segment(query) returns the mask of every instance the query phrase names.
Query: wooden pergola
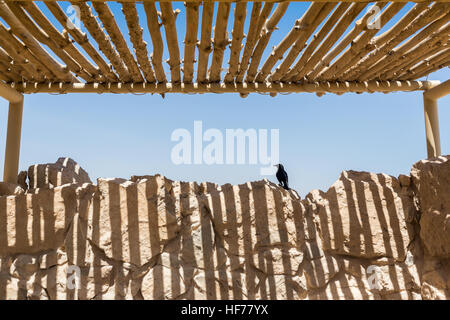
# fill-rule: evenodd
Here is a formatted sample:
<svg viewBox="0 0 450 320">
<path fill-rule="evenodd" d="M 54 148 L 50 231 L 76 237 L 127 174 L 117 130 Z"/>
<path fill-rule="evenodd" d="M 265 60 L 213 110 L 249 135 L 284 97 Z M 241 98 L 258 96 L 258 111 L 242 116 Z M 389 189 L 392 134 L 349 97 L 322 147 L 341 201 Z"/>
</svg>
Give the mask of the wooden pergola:
<svg viewBox="0 0 450 320">
<path fill-rule="evenodd" d="M 80 27 L 74 23 L 58 1 L 0 1 L 0 96 L 10 101 L 3 181 L 15 183 L 17 179 L 24 94 L 39 93 L 218 93 L 235 92 L 244 97 L 251 93 L 267 93 L 274 96 L 278 93 L 313 92 L 320 96 L 326 93 L 366 92 L 423 91 L 428 158 L 441 155 L 439 131 L 437 100 L 450 92 L 450 81 L 418 81 L 422 77 L 450 65 L 450 4 L 446 1 L 418 1 L 406 11 L 407 1 L 378 2 L 356 1 L 311 1 L 306 11 L 300 14 L 290 30 L 278 30 L 277 25 L 289 9 L 291 1 L 205 1 L 185 0 L 185 41 L 180 41 L 177 27 L 179 10 L 173 10 L 172 0 L 119 1 L 123 13 L 114 15 L 109 1 L 70 1 L 74 10 L 79 13 Z M 273 32 L 283 33 L 284 38 L 272 48 L 268 47 Z M 150 35 L 151 46 L 144 41 L 144 31 Z M 389 28 L 383 28 L 395 17 L 396 22 Z M 170 57 L 167 61 L 162 61 L 165 49 Z M 143 12 L 136 7 L 143 6 Z"/>
</svg>

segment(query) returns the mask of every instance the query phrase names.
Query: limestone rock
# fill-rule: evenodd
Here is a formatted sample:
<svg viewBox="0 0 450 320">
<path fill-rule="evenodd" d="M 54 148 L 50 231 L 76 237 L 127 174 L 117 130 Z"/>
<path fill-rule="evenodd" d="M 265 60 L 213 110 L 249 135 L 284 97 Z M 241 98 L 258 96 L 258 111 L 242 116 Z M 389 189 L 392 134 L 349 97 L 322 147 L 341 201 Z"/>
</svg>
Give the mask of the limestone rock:
<svg viewBox="0 0 450 320">
<path fill-rule="evenodd" d="M 79 166 L 72 158 L 59 158 L 55 163 L 41 164 L 31 165 L 28 170 L 29 187 L 32 189 L 39 188 L 52 188 L 66 184 L 77 183 L 75 184 L 92 183 L 86 171 Z"/>
<path fill-rule="evenodd" d="M 17 183 L 23 188 L 21 189 L 28 190 L 27 177 L 28 177 L 27 173 L 28 175 L 27 171 L 21 171 L 18 175 Z"/>
<path fill-rule="evenodd" d="M 137 266 L 145 264 L 160 253 L 165 245 L 171 240 L 176 237 L 180 227 L 179 222 L 179 209 L 176 205 L 177 200 L 171 190 L 171 181 L 160 176 L 156 176 L 150 179 L 145 179 L 138 182 L 133 182 L 122 179 L 98 179 L 99 197 L 96 202 L 96 210 L 94 215 L 89 216 L 88 222 L 91 227 L 87 237 L 99 248 L 105 252 L 106 256 L 114 260 L 128 262 Z"/>
<path fill-rule="evenodd" d="M 0 255 L 11 255 L 19 253 L 26 254 L 30 254 L 52 249 L 56 249 L 62 246 L 67 235 L 68 228 L 72 223 L 74 217 L 79 214 L 85 214 L 89 208 L 86 204 L 87 199 L 80 199 L 77 194 L 84 187 L 79 187 L 67 184 L 53 189 L 37 189 L 33 192 L 12 197 L 0 197 L 0 233 L 4 235 L 0 237 Z"/>
<path fill-rule="evenodd" d="M 21 195 L 25 193 L 25 191 L 20 185 L 6 182 L 0 182 L 0 196 L 17 195 Z"/>
<path fill-rule="evenodd" d="M 421 213 L 420 218 L 420 236 L 428 253 L 433 256 L 444 258 L 450 258 L 450 156 L 442 157 L 424 160 L 418 162 L 413 165 L 411 172 L 412 179 L 419 204 Z"/>
<path fill-rule="evenodd" d="M 410 177 L 401 175 L 398 179 L 384 174 L 350 171 L 345 171 L 326 193 L 315 189 L 302 201 L 295 192 L 284 190 L 267 179 L 238 185 L 173 181 L 160 175 L 134 176 L 130 179 L 99 179 L 94 186 L 72 160 L 62 160 L 55 164 L 34 166 L 31 189 L 0 197 L 0 299 L 240 299 L 295 299 L 450 299 L 450 265 L 448 257 L 448 232 L 447 228 L 449 179 L 448 156 L 415 163 Z"/>
<path fill-rule="evenodd" d="M 410 176 L 405 175 L 401 174 L 402 175 L 399 175 L 398 179 L 401 186 L 407 188 L 410 186 L 411 180 Z"/>
<path fill-rule="evenodd" d="M 319 191 L 314 191 L 306 197 L 314 204 L 314 210 L 317 217 L 324 250 L 330 253 L 347 255 L 364 258 L 390 257 L 399 260 L 404 260 L 407 246 L 411 242 L 413 231 L 411 227 L 405 220 L 406 215 L 411 215 L 415 210 L 413 200 L 407 193 L 402 190 L 397 179 L 389 175 L 350 171 L 344 171 L 339 178 L 326 193 Z"/>
</svg>

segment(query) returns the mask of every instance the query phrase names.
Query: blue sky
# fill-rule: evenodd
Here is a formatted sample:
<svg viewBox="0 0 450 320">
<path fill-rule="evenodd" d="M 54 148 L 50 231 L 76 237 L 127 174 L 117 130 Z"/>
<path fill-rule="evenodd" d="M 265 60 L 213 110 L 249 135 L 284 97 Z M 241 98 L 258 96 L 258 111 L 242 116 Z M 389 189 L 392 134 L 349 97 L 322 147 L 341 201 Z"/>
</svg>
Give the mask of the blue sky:
<svg viewBox="0 0 450 320">
<path fill-rule="evenodd" d="M 204 129 L 216 128 L 225 133 L 225 129 L 280 129 L 280 154 L 281 160 L 289 174 L 291 186 L 303 196 L 313 189 L 319 188 L 325 190 L 337 179 L 341 171 L 348 169 L 387 173 L 396 176 L 402 173 L 408 173 L 413 163 L 426 157 L 426 151 L 422 96 L 421 92 L 410 93 L 325 95 L 319 98 L 314 94 L 300 94 L 278 95 L 274 98 L 266 95 L 252 94 L 244 99 L 235 94 L 215 94 L 193 95 L 167 94 L 164 100 L 158 95 L 71 94 L 61 95 L 39 94 L 25 96 L 20 167 L 21 171 L 36 163 L 54 162 L 59 156 L 70 156 L 88 171 L 93 181 L 98 177 L 128 177 L 136 175 L 161 173 L 171 179 L 189 181 L 209 181 L 221 184 L 229 182 L 235 184 L 265 178 L 259 175 L 260 165 L 174 165 L 170 159 L 171 149 L 176 144 L 169 139 L 176 128 L 185 128 L 192 132 L 195 120 L 202 120 Z M 442 153 L 450 155 L 450 97 L 446 96 L 439 101 Z M 8 103 L 0 99 L 0 172 L 3 172 L 3 151 L 5 146 Z M 280 30 L 288 30 L 307 7 L 305 3 L 294 3 L 280 23 Z M 448 68 L 430 75 L 428 79 L 445 81 L 450 77 L 450 72 Z M 180 48 L 184 37 L 184 10 L 177 18 Z M 268 47 L 275 45 L 282 39 L 284 32 L 277 30 L 272 37 Z M 144 35 L 152 52 L 148 31 L 144 27 Z M 121 15 L 118 5 L 112 5 L 115 15 Z M 409 3 L 402 12 L 411 7 Z M 386 28 L 396 22 L 395 18 Z M 228 52 L 224 60 L 226 65 Z M 276 178 L 268 176 L 274 182 Z"/>
</svg>

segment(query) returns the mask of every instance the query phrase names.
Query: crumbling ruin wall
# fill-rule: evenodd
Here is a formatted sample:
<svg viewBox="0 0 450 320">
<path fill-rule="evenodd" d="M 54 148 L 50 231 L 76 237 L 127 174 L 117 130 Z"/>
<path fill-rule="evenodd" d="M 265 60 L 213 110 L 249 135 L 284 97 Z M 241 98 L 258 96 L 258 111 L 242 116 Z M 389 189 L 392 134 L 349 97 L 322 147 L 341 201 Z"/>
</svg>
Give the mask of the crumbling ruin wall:
<svg viewBox="0 0 450 320">
<path fill-rule="evenodd" d="M 19 185 L 0 184 L 0 299 L 450 299 L 450 156 L 418 162 L 413 166 L 410 176 L 395 177 L 364 172 L 345 171 L 326 193 L 315 189 L 301 201 L 295 191 L 287 191 L 266 180 L 237 185 L 171 181 L 163 176 L 135 176 L 130 179 L 98 179 L 97 185 L 91 184 L 88 174 L 72 160 L 61 158 L 54 164 L 36 165 L 19 175 Z"/>
</svg>

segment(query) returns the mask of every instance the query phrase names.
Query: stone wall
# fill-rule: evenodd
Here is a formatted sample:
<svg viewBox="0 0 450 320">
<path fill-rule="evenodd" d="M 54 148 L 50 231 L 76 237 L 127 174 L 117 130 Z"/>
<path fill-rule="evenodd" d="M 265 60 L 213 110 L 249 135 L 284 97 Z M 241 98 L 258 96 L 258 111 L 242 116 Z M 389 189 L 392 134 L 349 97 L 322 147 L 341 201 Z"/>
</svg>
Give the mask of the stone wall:
<svg viewBox="0 0 450 320">
<path fill-rule="evenodd" d="M 134 176 L 129 179 L 98 179 L 97 185 L 92 184 L 87 174 L 71 159 L 60 159 L 54 164 L 36 165 L 19 175 L 20 185 L 0 184 L 0 299 L 450 299 L 450 156 L 415 163 L 409 176 L 395 177 L 364 172 L 345 171 L 326 193 L 315 189 L 302 201 L 294 191 L 287 191 L 266 180 L 239 185 L 184 182 L 173 181 L 161 176 Z"/>
</svg>

